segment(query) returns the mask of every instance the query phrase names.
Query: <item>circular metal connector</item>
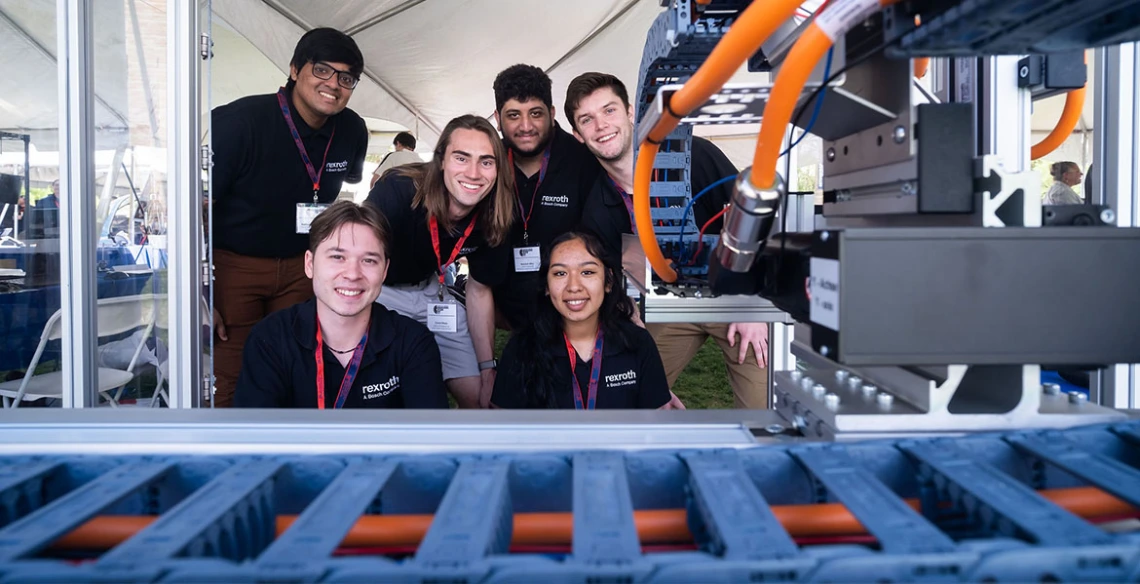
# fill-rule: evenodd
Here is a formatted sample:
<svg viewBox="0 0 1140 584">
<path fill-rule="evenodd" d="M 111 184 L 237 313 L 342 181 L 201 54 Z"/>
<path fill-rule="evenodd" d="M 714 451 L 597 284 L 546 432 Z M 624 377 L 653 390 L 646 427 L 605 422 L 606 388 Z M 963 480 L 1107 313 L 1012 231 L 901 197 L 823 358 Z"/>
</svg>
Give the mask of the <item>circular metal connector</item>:
<svg viewBox="0 0 1140 584">
<path fill-rule="evenodd" d="M 773 185 L 766 189 L 758 189 L 750 182 L 751 168 L 740 171 L 736 180 L 731 206 L 725 216 L 719 244 L 717 248 L 717 261 L 728 270 L 739 273 L 746 272 L 751 268 L 763 244 L 762 240 L 766 238 L 780 201 L 788 190 L 783 178 L 777 174 Z"/>
<path fill-rule="evenodd" d="M 837 394 L 833 393 L 827 393 L 824 397 L 824 402 L 826 406 L 830 409 L 837 409 L 840 404 L 840 398 Z"/>
<path fill-rule="evenodd" d="M 1107 224 L 1116 224 L 1116 217 L 1115 212 L 1111 209 L 1105 209 L 1101 211 L 1100 216 L 1101 221 Z"/>
<path fill-rule="evenodd" d="M 878 388 L 874 385 L 869 383 L 862 384 L 861 390 L 864 394 L 869 395 L 873 395 L 877 392 Z"/>
<path fill-rule="evenodd" d="M 832 148 L 828 148 L 826 155 L 829 162 L 833 162 L 836 158 L 836 151 L 834 147 L 830 147 Z"/>
<path fill-rule="evenodd" d="M 1059 384 L 1055 383 L 1043 383 L 1042 386 L 1043 393 L 1047 395 L 1058 395 L 1061 389 Z"/>
<path fill-rule="evenodd" d="M 826 387 L 821 384 L 816 383 L 812 386 L 811 390 L 813 395 L 817 398 L 822 397 L 826 392 Z"/>
<path fill-rule="evenodd" d="M 803 376 L 803 372 L 797 369 L 795 370 L 791 370 L 789 373 L 790 378 L 794 381 L 799 381 Z"/>
<path fill-rule="evenodd" d="M 860 387 L 862 383 L 862 379 L 857 376 L 852 375 L 846 380 L 850 388 L 855 389 Z"/>
<path fill-rule="evenodd" d="M 834 376 L 837 381 L 844 382 L 848 378 L 849 374 L 846 370 L 840 370 L 835 370 Z"/>
<path fill-rule="evenodd" d="M 805 376 L 800 381 L 801 387 L 805 390 L 810 390 L 815 383 L 815 382 L 811 377 Z"/>
<path fill-rule="evenodd" d="M 899 125 L 894 128 L 892 133 L 892 137 L 895 143 L 900 144 L 906 140 L 907 134 L 906 127 Z"/>
<path fill-rule="evenodd" d="M 1068 399 L 1069 403 L 1074 404 L 1079 404 L 1087 401 L 1088 398 L 1087 395 L 1081 392 L 1076 391 L 1068 393 Z"/>
<path fill-rule="evenodd" d="M 877 404 L 883 407 L 890 407 L 893 403 L 893 397 L 891 394 L 884 392 L 879 392 L 876 398 Z"/>
</svg>

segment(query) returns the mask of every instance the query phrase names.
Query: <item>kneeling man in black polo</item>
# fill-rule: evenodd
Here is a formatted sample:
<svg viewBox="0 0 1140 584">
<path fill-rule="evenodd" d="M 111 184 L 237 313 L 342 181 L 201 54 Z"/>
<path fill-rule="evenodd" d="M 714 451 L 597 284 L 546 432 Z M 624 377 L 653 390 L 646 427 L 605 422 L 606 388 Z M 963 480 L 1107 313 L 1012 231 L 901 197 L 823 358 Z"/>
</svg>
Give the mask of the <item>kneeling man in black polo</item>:
<svg viewBox="0 0 1140 584">
<path fill-rule="evenodd" d="M 439 349 L 432 333 L 423 325 L 375 303 L 389 266 L 387 222 L 375 208 L 340 200 L 315 218 L 310 229 L 310 248 L 305 255 L 305 273 L 312 281 L 315 299 L 275 312 L 253 327 L 246 344 L 235 396 L 236 407 L 273 408 L 448 408 Z"/>
</svg>

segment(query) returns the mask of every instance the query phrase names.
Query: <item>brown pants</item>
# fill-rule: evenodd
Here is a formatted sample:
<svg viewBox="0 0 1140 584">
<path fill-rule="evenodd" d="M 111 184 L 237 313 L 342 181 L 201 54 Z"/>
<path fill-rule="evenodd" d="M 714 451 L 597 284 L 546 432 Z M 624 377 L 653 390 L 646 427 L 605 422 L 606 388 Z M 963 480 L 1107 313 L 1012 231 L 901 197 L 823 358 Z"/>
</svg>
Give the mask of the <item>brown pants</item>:
<svg viewBox="0 0 1140 584">
<path fill-rule="evenodd" d="M 735 407 L 739 409 L 767 409 L 767 370 L 758 367 L 754 349 L 750 348 L 744 364 L 737 363 L 739 348 L 730 346 L 727 334 L 729 324 L 712 324 L 669 323 L 646 325 L 655 341 L 662 359 L 670 388 L 674 385 L 679 376 L 703 345 L 710 335 L 722 350 L 728 373 L 728 379 L 734 395 Z"/>
<path fill-rule="evenodd" d="M 214 250 L 215 273 L 214 290 L 214 302 L 225 324 L 228 340 L 214 339 L 214 371 L 216 379 L 216 391 L 214 397 L 214 407 L 230 407 L 241 368 L 243 348 L 253 326 L 269 314 L 307 300 L 314 296 L 311 280 L 304 273 L 304 256 L 280 259 L 244 256 L 223 250 Z"/>
</svg>

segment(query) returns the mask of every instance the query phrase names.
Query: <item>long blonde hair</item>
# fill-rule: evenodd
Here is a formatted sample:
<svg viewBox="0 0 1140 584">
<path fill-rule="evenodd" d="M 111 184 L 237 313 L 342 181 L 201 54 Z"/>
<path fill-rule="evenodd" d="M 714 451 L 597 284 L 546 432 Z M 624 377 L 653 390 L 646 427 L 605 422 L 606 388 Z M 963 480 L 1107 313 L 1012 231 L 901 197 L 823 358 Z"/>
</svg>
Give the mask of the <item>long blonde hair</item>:
<svg viewBox="0 0 1140 584">
<path fill-rule="evenodd" d="M 489 245 L 497 246 L 507 242 L 514 219 L 514 204 L 515 194 L 514 171 L 498 133 L 488 121 L 480 117 L 468 114 L 452 119 L 445 127 L 435 147 L 432 161 L 395 167 L 388 172 L 412 178 L 416 188 L 412 206 L 426 208 L 429 217 L 434 217 L 441 228 L 451 232 L 453 226 L 449 211 L 449 194 L 444 185 L 442 163 L 452 135 L 458 128 L 479 131 L 487 136 L 493 148 L 497 171 L 497 178 L 493 189 L 476 207 L 482 232 Z"/>
</svg>

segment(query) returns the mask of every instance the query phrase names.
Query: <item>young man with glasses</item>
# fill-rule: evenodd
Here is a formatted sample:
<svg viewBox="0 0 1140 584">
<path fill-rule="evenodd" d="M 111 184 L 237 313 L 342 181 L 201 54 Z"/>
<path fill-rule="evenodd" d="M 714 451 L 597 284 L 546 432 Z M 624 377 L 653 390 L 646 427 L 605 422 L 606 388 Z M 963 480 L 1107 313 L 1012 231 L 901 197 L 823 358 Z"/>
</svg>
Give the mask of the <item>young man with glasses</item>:
<svg viewBox="0 0 1140 584">
<path fill-rule="evenodd" d="M 304 253 L 308 247 L 310 225 L 314 218 L 336 199 L 344 182 L 355 183 L 361 181 L 369 134 L 362 118 L 346 107 L 363 71 L 363 57 L 355 42 L 343 32 L 321 27 L 302 35 L 295 48 L 286 85 L 273 94 L 245 97 L 212 111 L 213 184 L 213 222 L 215 326 L 218 339 L 213 356 L 217 381 L 214 407 L 230 407 L 241 364 L 243 347 L 252 327 L 270 313 L 313 298 L 313 289 L 304 271 Z"/>
</svg>

